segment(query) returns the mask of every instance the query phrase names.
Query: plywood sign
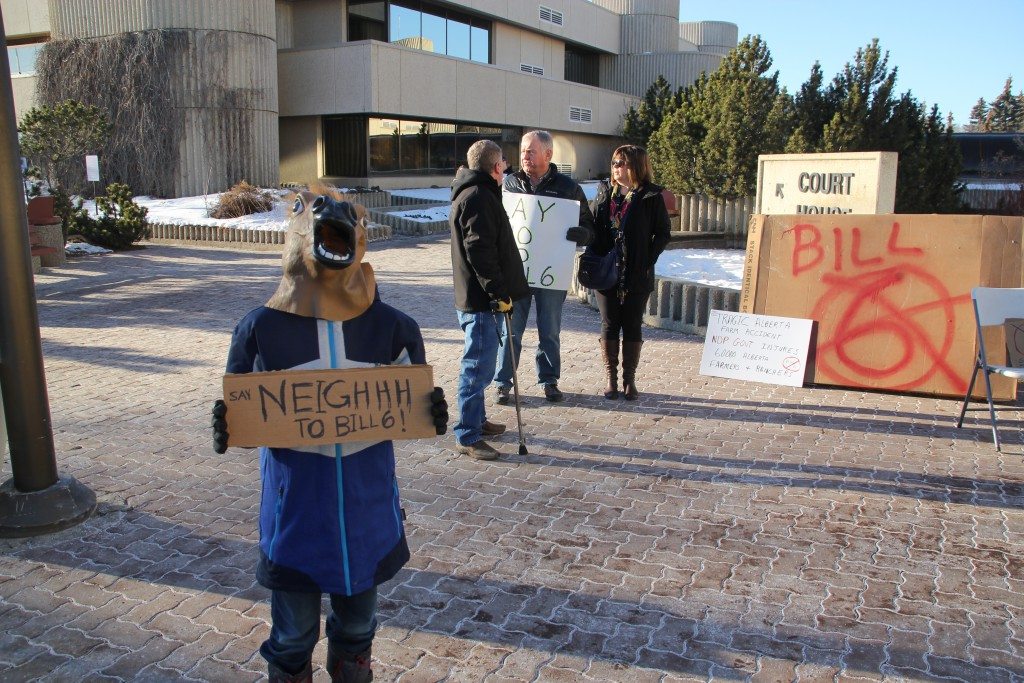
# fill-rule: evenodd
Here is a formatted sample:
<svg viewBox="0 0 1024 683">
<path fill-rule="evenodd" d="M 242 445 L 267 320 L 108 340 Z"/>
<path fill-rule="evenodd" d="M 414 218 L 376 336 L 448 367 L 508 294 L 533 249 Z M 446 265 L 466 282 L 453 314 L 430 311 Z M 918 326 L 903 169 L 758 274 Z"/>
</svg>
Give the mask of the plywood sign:
<svg viewBox="0 0 1024 683">
<path fill-rule="evenodd" d="M 812 381 L 816 383 L 961 397 L 967 388 L 975 356 L 975 330 L 970 291 L 974 286 L 1015 287 L 1022 286 L 1021 247 L 1024 218 L 989 216 L 887 215 L 752 216 L 749 232 L 740 310 L 746 312 L 810 319 L 818 322 L 815 363 Z M 993 390 L 1002 398 L 1011 398 L 1015 389 L 1012 381 L 993 378 Z"/>
<path fill-rule="evenodd" d="M 364 441 L 415 439 L 435 436 L 430 397 L 433 390 L 432 366 L 427 365 L 396 365 L 342 370 L 296 370 L 225 375 L 223 381 L 230 446 L 249 446 L 290 447 Z"/>
<path fill-rule="evenodd" d="M 812 322 L 809 320 L 715 310 L 710 310 L 699 374 L 790 386 L 801 386 L 804 382 Z"/>
</svg>

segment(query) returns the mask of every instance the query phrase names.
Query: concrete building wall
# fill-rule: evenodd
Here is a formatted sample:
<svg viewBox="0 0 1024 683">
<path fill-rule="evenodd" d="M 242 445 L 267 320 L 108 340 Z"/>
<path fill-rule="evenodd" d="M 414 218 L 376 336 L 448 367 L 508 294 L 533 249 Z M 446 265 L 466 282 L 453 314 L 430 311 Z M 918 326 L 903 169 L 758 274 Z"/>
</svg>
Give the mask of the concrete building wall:
<svg viewBox="0 0 1024 683">
<path fill-rule="evenodd" d="M 281 51 L 278 56 L 278 81 L 280 85 L 280 116 L 301 116 L 361 113 L 539 127 L 601 135 L 616 135 L 623 113 L 637 100 L 614 91 L 523 73 L 518 70 L 504 69 L 409 48 L 370 41 L 360 41 L 335 48 Z M 569 118 L 570 106 L 589 108 L 593 113 L 592 123 L 571 122 Z M 332 87 L 323 88 L 323 74 L 331 73 Z"/>
<path fill-rule="evenodd" d="M 276 15 L 272 0 L 50 0 L 53 39 L 72 38 L 94 39 L 158 29 L 185 31 L 184 48 L 174 53 L 170 89 L 173 106 L 181 110 L 183 121 L 174 194 L 185 195 L 222 190 L 242 180 L 261 185 L 275 185 L 278 181 L 277 74 Z"/>
<path fill-rule="evenodd" d="M 12 87 L 15 109 L 15 120 L 19 121 L 26 112 L 36 105 L 36 97 L 35 93 L 37 78 L 33 75 L 18 75 L 11 78 Z"/>
<path fill-rule="evenodd" d="M 727 22 L 711 21 L 700 21 L 698 22 L 683 22 L 679 24 L 679 38 L 696 47 L 699 52 L 714 54 L 724 57 L 738 42 L 738 25 Z"/>
<path fill-rule="evenodd" d="M 288 3 L 292 11 L 292 35 L 288 38 L 291 43 L 305 47 L 324 46 L 335 46 L 347 41 L 347 5 L 339 0 L 304 0 L 297 3 Z"/>
<path fill-rule="evenodd" d="M 507 24 L 494 24 L 492 32 L 492 62 L 495 66 L 516 71 L 521 71 L 521 63 L 542 68 L 546 77 L 560 80 L 564 78 L 565 55 L 565 42 L 554 38 Z"/>
<path fill-rule="evenodd" d="M 573 176 L 580 180 L 593 178 L 609 172 L 612 151 L 621 143 L 618 139 L 563 131 L 551 131 L 554 138 L 554 149 L 553 160 L 563 171 L 565 163 L 570 165 Z"/>
<path fill-rule="evenodd" d="M 321 177 L 322 161 L 320 153 L 321 146 L 320 139 L 321 131 L 320 116 L 280 118 L 280 178 L 282 182 L 310 183 Z"/>
<path fill-rule="evenodd" d="M 272 0 L 106 0 L 49 0 L 53 37 L 95 38 L 128 32 L 155 29 L 185 29 L 237 31 L 273 39 L 275 35 L 275 15 Z"/>
<path fill-rule="evenodd" d="M 467 0 L 455 4 L 508 24 L 515 25 L 559 39 L 585 45 L 602 52 L 617 53 L 620 49 L 620 17 L 601 5 L 600 1 L 578 0 Z M 562 25 L 540 19 L 540 6 L 562 13 Z"/>
<path fill-rule="evenodd" d="M 614 57 L 602 57 L 600 65 L 601 82 L 614 89 L 640 98 L 660 74 L 675 88 L 693 83 L 699 76 L 702 71 L 711 72 L 717 68 L 722 59 L 720 55 L 695 52 L 675 52 L 646 55 L 626 55 Z"/>
<path fill-rule="evenodd" d="M 0 0 L 0 10 L 2 10 L 4 29 L 7 38 L 18 37 L 23 37 L 48 34 L 50 30 L 49 6 L 47 2 L 39 0 Z"/>
</svg>

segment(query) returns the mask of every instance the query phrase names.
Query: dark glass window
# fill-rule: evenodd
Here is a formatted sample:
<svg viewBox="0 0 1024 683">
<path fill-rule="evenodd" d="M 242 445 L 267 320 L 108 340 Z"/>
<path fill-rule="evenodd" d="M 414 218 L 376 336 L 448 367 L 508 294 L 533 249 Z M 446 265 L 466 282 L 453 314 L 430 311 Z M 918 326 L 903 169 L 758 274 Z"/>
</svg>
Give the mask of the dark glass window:
<svg viewBox="0 0 1024 683">
<path fill-rule="evenodd" d="M 349 41 L 370 39 L 386 41 L 439 54 L 486 63 L 490 62 L 491 23 L 453 9 L 420 0 L 398 0 L 391 2 L 383 0 L 349 0 Z"/>
<path fill-rule="evenodd" d="M 600 87 L 599 78 L 599 57 L 597 53 L 587 51 L 566 45 L 565 52 L 565 80 L 593 86 Z"/>
<path fill-rule="evenodd" d="M 431 170 L 435 172 L 454 172 L 460 164 L 456 151 L 456 125 L 451 123 L 429 123 L 429 165 Z"/>
<path fill-rule="evenodd" d="M 366 118 L 361 116 L 348 116 L 344 117 L 331 117 L 323 119 L 324 171 L 325 176 L 362 177 L 367 176 L 367 131 Z"/>
<path fill-rule="evenodd" d="M 471 29 L 469 24 L 451 19 L 446 20 L 447 36 L 447 53 L 449 56 L 456 57 L 463 59 L 470 59 L 471 53 L 470 33 Z"/>
<path fill-rule="evenodd" d="M 369 123 L 370 172 L 384 173 L 400 171 L 399 158 L 400 133 L 398 120 L 370 118 Z"/>
<path fill-rule="evenodd" d="M 440 121 L 434 122 L 355 116 L 324 117 L 323 123 L 324 135 L 325 176 L 357 177 L 379 175 L 398 175 L 453 174 L 460 164 L 465 164 L 468 147 L 479 139 L 490 139 L 499 144 L 513 165 L 517 165 L 518 147 L 522 129 L 517 127 L 498 127 Z"/>
<path fill-rule="evenodd" d="M 402 120 L 400 124 L 400 154 L 401 160 L 400 167 L 403 172 L 420 172 L 427 171 L 429 167 L 428 126 L 425 122 Z"/>
<path fill-rule="evenodd" d="M 483 63 L 489 63 L 490 37 L 490 28 L 475 20 L 471 32 L 471 60 Z"/>
<path fill-rule="evenodd" d="M 422 41 L 421 12 L 411 8 L 392 3 L 389 8 L 389 42 L 419 49 L 425 49 Z"/>
<path fill-rule="evenodd" d="M 386 2 L 382 0 L 349 0 L 348 24 L 349 40 L 352 41 L 372 39 L 386 42 L 388 38 L 387 27 L 387 11 Z"/>
<path fill-rule="evenodd" d="M 425 11 L 421 13 L 421 26 L 422 44 L 420 49 L 433 52 L 440 54 L 448 54 L 447 49 L 446 21 L 444 17 L 430 12 Z"/>
</svg>

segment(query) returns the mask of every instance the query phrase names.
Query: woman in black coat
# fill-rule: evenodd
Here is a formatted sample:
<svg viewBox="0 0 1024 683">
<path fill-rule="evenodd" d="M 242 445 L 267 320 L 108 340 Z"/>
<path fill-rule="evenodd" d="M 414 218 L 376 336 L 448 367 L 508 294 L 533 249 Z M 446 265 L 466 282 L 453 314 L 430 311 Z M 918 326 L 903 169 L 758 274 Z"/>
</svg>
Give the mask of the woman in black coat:
<svg viewBox="0 0 1024 683">
<path fill-rule="evenodd" d="M 597 300 L 602 319 L 601 349 L 607 373 L 607 384 L 603 395 L 611 400 L 619 397 L 617 371 L 621 331 L 623 395 L 626 400 L 636 400 L 639 394 L 634 380 L 642 344 L 642 318 L 650 294 L 654 288 L 654 266 L 669 241 L 670 221 L 662 195 L 662 188 L 654 184 L 648 155 L 643 148 L 633 145 L 625 145 L 616 149 L 612 155 L 610 187 L 602 183 L 598 196 L 590 203 L 595 219 L 595 240 L 587 250 L 598 255 L 606 254 L 616 246 L 620 248 L 618 281 L 615 287 L 597 292 Z"/>
</svg>

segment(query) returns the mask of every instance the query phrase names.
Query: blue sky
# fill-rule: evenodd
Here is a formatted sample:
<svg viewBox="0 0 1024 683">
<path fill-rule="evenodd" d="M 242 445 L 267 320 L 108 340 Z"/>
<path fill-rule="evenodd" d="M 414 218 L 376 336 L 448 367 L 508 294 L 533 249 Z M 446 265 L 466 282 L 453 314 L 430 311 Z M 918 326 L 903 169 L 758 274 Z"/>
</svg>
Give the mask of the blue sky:
<svg viewBox="0 0 1024 683">
<path fill-rule="evenodd" d="M 828 81 L 854 58 L 856 50 L 877 37 L 883 50 L 889 51 L 889 67 L 898 66 L 897 92 L 911 91 L 917 100 L 938 105 L 944 116 L 952 112 L 956 126 L 967 124 L 971 108 L 980 96 L 991 102 L 1001 91 L 1007 76 L 1014 76 L 1013 93 L 1024 89 L 1024 0 L 982 0 L 976 3 L 948 0 L 853 0 L 845 3 L 826 0 L 680 0 L 680 21 L 719 20 L 738 24 L 740 37 L 759 33 L 767 43 L 782 84 L 793 94 L 808 77 L 813 61 L 819 61 Z"/>
</svg>

